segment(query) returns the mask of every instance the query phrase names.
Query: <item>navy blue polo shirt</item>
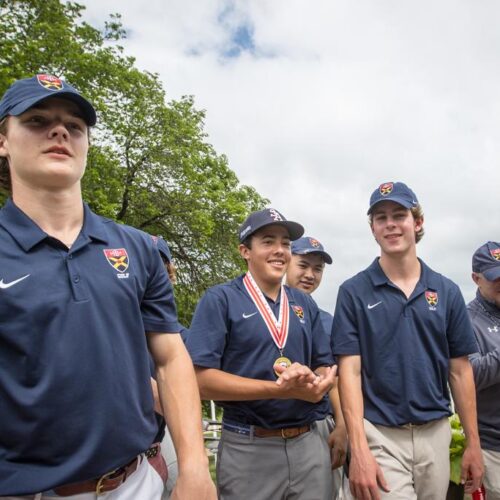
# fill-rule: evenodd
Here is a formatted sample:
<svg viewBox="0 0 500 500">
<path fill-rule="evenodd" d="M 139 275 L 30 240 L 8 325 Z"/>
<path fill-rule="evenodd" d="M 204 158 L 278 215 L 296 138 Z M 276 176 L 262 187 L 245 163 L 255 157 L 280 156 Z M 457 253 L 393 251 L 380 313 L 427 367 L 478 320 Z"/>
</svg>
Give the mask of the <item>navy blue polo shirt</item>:
<svg viewBox="0 0 500 500">
<path fill-rule="evenodd" d="M 145 332 L 177 332 L 178 326 L 172 288 L 158 253 L 150 236 L 137 230 L 97 216 L 85 205 L 83 229 L 69 251 L 61 242 L 50 237 L 9 200 L 0 214 L 0 495 L 17 495 L 35 493 L 60 485 L 97 477 L 126 463 L 150 446 L 157 430 L 153 407 L 148 353 Z"/>
<path fill-rule="evenodd" d="M 361 355 L 365 419 L 376 424 L 394 426 L 410 423 L 423 423 L 450 415 L 450 400 L 447 386 L 449 359 L 464 356 L 477 351 L 475 339 L 464 301 L 458 286 L 448 279 L 432 270 L 421 261 L 421 276 L 409 300 L 402 291 L 388 280 L 376 259 L 368 268 L 345 282 L 339 290 L 332 331 L 332 347 L 335 355 Z"/>
<path fill-rule="evenodd" d="M 333 320 L 333 315 L 322 309 L 320 309 L 320 318 L 322 322 L 325 332 L 329 335 L 331 335 Z"/>
<path fill-rule="evenodd" d="M 210 288 L 201 299 L 196 309 L 187 339 L 187 347 L 196 366 L 214 368 L 247 378 L 276 381 L 273 365 L 280 353 L 254 303 L 247 293 L 241 276 L 228 283 Z M 317 305 L 311 298 L 299 290 L 285 287 L 289 301 L 290 315 L 288 340 L 282 354 L 294 362 L 298 362 L 314 369 L 333 363 L 329 339 L 322 326 Z M 324 418 L 321 405 L 293 399 L 285 400 L 226 401 L 217 403 L 224 408 L 224 418 L 230 421 L 270 428 L 299 426 Z M 277 317 L 281 296 L 276 302 L 267 298 L 270 307 Z"/>
<path fill-rule="evenodd" d="M 330 336 L 331 334 L 333 319 L 333 315 L 322 309 L 319 309 L 321 323 L 322 321 L 324 331 Z M 322 411 L 325 416 L 329 415 L 334 413 L 333 412 L 329 397 L 327 392 L 324 397 L 321 403 L 322 405 Z M 333 362 L 336 362 L 335 357 Z"/>
</svg>

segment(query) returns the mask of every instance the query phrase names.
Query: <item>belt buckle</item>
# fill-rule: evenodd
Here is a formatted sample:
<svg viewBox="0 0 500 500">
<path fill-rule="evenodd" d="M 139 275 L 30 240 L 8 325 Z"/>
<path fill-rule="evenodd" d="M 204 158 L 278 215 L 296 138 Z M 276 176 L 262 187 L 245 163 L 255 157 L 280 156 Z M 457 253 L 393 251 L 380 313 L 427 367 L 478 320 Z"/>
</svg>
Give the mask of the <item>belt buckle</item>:
<svg viewBox="0 0 500 500">
<path fill-rule="evenodd" d="M 144 453 L 147 459 L 150 459 L 156 456 L 158 456 L 157 455 L 159 451 L 159 446 L 157 445 L 155 445 L 146 450 L 145 453 Z"/>
<path fill-rule="evenodd" d="M 104 487 L 104 481 L 105 481 L 115 474 L 119 469 L 120 468 L 118 468 L 103 475 L 98 479 L 95 492 L 97 496 L 103 494 L 102 488 L 103 489 Z"/>
<path fill-rule="evenodd" d="M 286 440 L 292 437 L 289 433 L 290 432 L 286 432 L 290 429 L 284 428 L 282 428 L 280 429 L 281 433 L 281 437 Z"/>
</svg>

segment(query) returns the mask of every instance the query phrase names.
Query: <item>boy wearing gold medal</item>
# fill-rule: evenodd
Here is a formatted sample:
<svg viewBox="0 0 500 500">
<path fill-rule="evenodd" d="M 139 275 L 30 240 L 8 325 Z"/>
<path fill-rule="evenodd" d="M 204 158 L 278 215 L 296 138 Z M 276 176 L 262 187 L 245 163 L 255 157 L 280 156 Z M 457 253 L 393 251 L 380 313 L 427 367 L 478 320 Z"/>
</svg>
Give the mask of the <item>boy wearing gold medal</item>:
<svg viewBox="0 0 500 500">
<path fill-rule="evenodd" d="M 247 263 L 248 272 L 232 281 L 209 289 L 198 304 L 186 343 L 195 365 L 202 398 L 216 400 L 224 410 L 222 438 L 220 443 L 217 476 L 219 499 L 258 500 L 304 498 L 331 499 L 331 470 L 329 449 L 318 428 L 317 421 L 323 418 L 319 402 L 332 385 L 336 375 L 328 336 L 324 330 L 317 305 L 304 292 L 281 285 L 291 257 L 290 242 L 302 236 L 304 227 L 286 219 L 275 209 L 266 209 L 251 214 L 239 229 L 240 253 Z"/>
</svg>

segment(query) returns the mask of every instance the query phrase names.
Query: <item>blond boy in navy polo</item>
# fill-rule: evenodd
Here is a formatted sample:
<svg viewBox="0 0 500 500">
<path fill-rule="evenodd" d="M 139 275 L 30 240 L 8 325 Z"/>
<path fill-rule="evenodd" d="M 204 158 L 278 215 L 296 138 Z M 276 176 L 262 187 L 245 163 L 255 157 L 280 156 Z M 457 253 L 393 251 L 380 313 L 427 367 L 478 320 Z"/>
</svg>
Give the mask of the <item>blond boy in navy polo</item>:
<svg viewBox="0 0 500 500">
<path fill-rule="evenodd" d="M 102 493 L 110 500 L 159 499 L 162 494 L 164 465 L 158 447 L 149 448 L 157 431 L 151 390 L 148 346 L 156 364 L 160 399 L 179 454 L 180 474 L 173 498 L 215 498 L 202 441 L 199 398 L 194 373 L 180 337 L 171 285 L 150 235 L 97 216 L 82 202 L 80 182 L 86 166 L 89 127 L 96 123 L 96 114 L 91 104 L 66 82 L 48 74 L 14 82 L 0 102 L 0 167 L 9 177 L 12 196 L 0 212 L 0 497 L 48 499 L 60 497 L 93 500 Z"/>
<path fill-rule="evenodd" d="M 447 385 L 449 381 L 456 408 L 460 416 L 468 442 L 462 464 L 462 476 L 467 493 L 479 487 L 483 472 L 476 418 L 475 392 L 471 367 L 467 355 L 478 350 L 460 291 L 454 283 L 431 269 L 416 256 L 416 244 L 423 235 L 423 214 L 414 192 L 401 182 L 381 184 L 372 194 L 368 213 L 372 232 L 381 250 L 381 255 L 368 268 L 347 281 L 340 287 L 332 331 L 333 349 L 339 360 L 339 384 L 342 408 L 348 431 L 351 450 L 349 473 L 351 491 L 356 498 L 375 500 L 382 498 L 407 500 L 428 499 L 445 499 L 449 481 L 450 403 Z"/>
<path fill-rule="evenodd" d="M 187 338 L 187 346 L 195 365 L 202 398 L 216 400 L 224 409 L 222 438 L 220 443 L 217 476 L 219 498 L 239 500 L 304 499 L 331 500 L 331 469 L 329 448 L 316 423 L 325 417 L 319 402 L 334 382 L 335 370 L 329 367 L 333 362 L 328 336 L 323 328 L 318 308 L 312 299 L 301 291 L 281 285 L 290 259 L 290 241 L 302 236 L 303 227 L 286 219 L 274 208 L 251 213 L 240 229 L 240 253 L 247 263 L 249 272 L 227 283 L 209 289 L 198 304 Z"/>
</svg>

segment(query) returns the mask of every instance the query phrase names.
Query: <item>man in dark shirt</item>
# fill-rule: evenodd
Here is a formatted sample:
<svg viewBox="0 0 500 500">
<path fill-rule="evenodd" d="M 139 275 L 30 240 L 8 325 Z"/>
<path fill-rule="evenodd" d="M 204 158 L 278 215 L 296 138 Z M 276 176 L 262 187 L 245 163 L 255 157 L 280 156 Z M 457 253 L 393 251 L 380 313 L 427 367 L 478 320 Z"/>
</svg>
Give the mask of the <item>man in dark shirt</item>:
<svg viewBox="0 0 500 500">
<path fill-rule="evenodd" d="M 488 500 L 500 500 L 500 346 L 500 243 L 489 241 L 476 250 L 473 256 L 472 263 L 472 278 L 477 285 L 476 298 L 469 303 L 467 307 L 477 340 L 479 351 L 471 355 L 470 359 L 473 369 L 476 387 L 478 425 L 485 468 L 484 484 Z"/>
</svg>

